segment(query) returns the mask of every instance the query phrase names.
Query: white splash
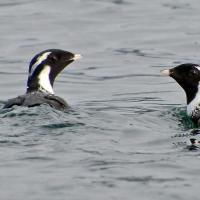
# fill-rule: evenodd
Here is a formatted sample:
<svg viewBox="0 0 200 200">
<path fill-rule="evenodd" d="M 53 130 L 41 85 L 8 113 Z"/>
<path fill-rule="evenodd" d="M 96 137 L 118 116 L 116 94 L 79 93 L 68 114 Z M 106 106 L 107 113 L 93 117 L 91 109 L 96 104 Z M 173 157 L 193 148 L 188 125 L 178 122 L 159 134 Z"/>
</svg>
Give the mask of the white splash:
<svg viewBox="0 0 200 200">
<path fill-rule="evenodd" d="M 52 52 L 47 52 L 43 53 L 41 56 L 38 57 L 36 62 L 32 65 L 31 70 L 29 74 L 29 76 L 32 76 L 33 73 L 39 64 L 41 64 L 46 58 L 47 60 L 48 55 Z"/>
<path fill-rule="evenodd" d="M 39 84 L 41 88 L 39 89 L 44 90 L 50 93 L 50 94 L 54 94 L 54 92 L 52 86 L 50 82 L 49 76 L 51 69 L 51 67 L 47 65 L 46 64 L 40 73 L 38 79 L 39 77 Z"/>
</svg>

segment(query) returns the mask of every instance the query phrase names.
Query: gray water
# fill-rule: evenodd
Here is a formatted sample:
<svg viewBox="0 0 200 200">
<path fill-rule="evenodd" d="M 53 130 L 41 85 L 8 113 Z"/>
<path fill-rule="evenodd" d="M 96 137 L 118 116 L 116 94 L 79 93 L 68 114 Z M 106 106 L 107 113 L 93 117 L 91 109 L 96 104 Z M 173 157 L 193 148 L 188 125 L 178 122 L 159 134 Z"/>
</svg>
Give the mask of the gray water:
<svg viewBox="0 0 200 200">
<path fill-rule="evenodd" d="M 44 106 L 29 108 L 18 107 L 6 110 L 0 109 L 0 199 L 5 200 L 96 200 L 137 199 L 142 200 L 157 199 L 161 200 L 176 199 L 199 199 L 200 165 L 200 152 L 188 150 L 190 135 L 194 127 L 185 114 L 185 95 L 181 88 L 170 78 L 160 76 L 160 70 L 185 62 L 200 63 L 200 2 L 196 0 L 155 0 L 151 1 L 145 0 L 34 0 L 0 0 L 0 98 L 2 107 L 2 101 L 24 93 L 26 88 L 27 73 L 29 61 L 36 53 L 49 48 L 59 48 L 83 55 L 83 59 L 73 63 L 58 77 L 54 87 L 55 93 L 67 100 L 71 107 L 67 112 L 63 113 Z"/>
</svg>

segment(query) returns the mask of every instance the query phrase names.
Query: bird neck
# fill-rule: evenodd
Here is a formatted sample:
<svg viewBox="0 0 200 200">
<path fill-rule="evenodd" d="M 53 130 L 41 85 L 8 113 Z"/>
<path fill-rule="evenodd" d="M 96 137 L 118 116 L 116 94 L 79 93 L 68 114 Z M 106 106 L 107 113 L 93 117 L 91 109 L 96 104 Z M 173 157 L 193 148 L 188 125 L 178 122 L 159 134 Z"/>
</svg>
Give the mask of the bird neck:
<svg viewBox="0 0 200 200">
<path fill-rule="evenodd" d="M 29 76 L 27 84 L 27 93 L 30 92 L 36 91 L 40 91 L 44 93 L 53 94 L 54 94 L 52 82 L 50 80 L 50 75 L 51 67 L 47 65 L 45 65 L 41 71 L 37 74 L 33 74 L 30 76 Z"/>
</svg>

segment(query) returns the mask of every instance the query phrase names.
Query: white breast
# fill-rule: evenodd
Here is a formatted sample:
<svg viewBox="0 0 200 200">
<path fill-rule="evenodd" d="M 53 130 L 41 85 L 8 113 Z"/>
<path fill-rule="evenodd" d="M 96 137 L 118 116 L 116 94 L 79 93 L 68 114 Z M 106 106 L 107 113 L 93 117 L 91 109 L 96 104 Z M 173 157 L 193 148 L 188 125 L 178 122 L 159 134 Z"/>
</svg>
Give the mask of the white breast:
<svg viewBox="0 0 200 200">
<path fill-rule="evenodd" d="M 197 108 L 200 108 L 200 89 L 198 86 L 198 91 L 195 97 L 187 106 L 187 112 L 188 116 L 191 116 L 193 111 Z"/>
<path fill-rule="evenodd" d="M 51 67 L 47 65 L 45 65 L 43 69 L 40 73 L 38 79 L 39 77 L 39 84 L 41 87 L 41 88 L 45 90 L 51 94 L 55 94 L 54 93 L 52 86 L 50 82 L 49 76 L 51 69 Z"/>
</svg>

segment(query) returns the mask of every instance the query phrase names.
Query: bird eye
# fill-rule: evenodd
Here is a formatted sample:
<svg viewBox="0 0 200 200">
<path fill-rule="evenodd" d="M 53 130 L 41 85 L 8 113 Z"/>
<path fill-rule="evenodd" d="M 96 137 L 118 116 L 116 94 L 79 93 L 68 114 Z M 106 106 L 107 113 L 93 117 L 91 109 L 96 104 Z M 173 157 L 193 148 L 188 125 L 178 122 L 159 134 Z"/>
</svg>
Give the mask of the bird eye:
<svg viewBox="0 0 200 200">
<path fill-rule="evenodd" d="M 56 56 L 54 55 L 49 58 L 53 61 L 51 62 L 56 62 L 58 60 Z"/>
</svg>

